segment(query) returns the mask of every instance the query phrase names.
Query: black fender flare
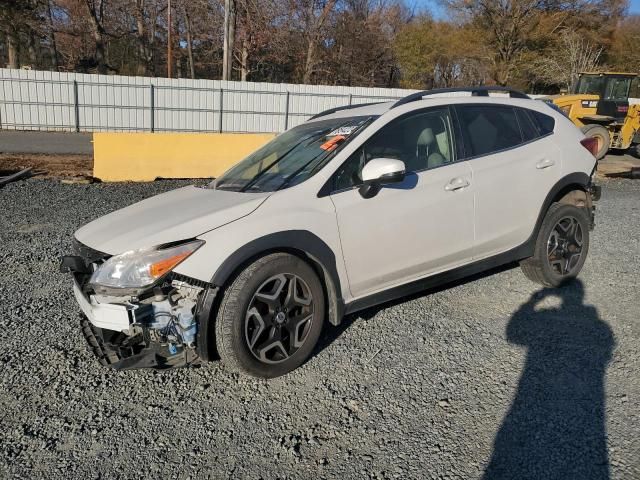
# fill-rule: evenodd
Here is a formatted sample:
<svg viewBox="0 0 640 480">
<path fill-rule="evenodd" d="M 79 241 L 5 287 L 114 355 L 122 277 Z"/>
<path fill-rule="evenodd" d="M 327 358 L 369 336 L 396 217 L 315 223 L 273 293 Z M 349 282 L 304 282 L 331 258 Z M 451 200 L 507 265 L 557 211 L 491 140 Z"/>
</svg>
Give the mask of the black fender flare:
<svg viewBox="0 0 640 480">
<path fill-rule="evenodd" d="M 516 256 L 520 259 L 526 258 L 533 255 L 535 244 L 541 225 L 548 210 L 552 203 L 563 196 L 570 191 L 579 188 L 587 192 L 591 183 L 591 177 L 587 174 L 583 172 L 574 172 L 563 177 L 559 180 L 554 185 L 549 191 L 540 209 L 536 223 L 532 233 L 525 243 L 515 249 Z"/>
</svg>

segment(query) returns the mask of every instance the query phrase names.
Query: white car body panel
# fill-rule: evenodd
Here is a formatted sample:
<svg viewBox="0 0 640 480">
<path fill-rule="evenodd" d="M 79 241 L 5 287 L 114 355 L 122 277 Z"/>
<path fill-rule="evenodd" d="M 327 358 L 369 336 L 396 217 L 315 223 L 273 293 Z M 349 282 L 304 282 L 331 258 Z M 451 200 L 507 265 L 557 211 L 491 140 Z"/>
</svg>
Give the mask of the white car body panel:
<svg viewBox="0 0 640 480">
<path fill-rule="evenodd" d="M 219 267 L 235 252 L 250 241 L 281 232 L 308 231 L 327 245 L 335 256 L 335 268 L 341 287 L 340 295 L 344 303 L 508 250 L 523 243 L 531 234 L 544 199 L 554 183 L 567 173 L 578 172 L 590 175 L 596 161 L 579 142 L 584 136 L 570 121 L 541 102 L 522 99 L 458 96 L 443 96 L 414 101 L 390 110 L 387 103 L 344 110 L 322 117 L 318 120 L 371 114 L 380 115 L 316 174 L 299 185 L 270 193 L 244 193 L 187 187 L 148 199 L 103 217 L 76 231 L 78 241 L 96 250 L 113 255 L 129 250 L 197 237 L 206 241 L 205 245 L 175 268 L 175 272 L 209 283 Z M 463 103 L 510 105 L 539 111 L 556 119 L 556 133 L 545 139 L 540 139 L 504 152 L 467 160 L 410 175 L 418 178 L 416 187 L 404 189 L 401 185 L 384 186 L 374 198 L 365 199 L 354 189 L 322 197 L 317 194 L 344 161 L 383 126 L 406 113 L 430 107 Z M 470 183 L 463 188 L 449 191 L 444 188 L 455 178 Z M 536 163 L 551 157 L 556 162 L 551 168 L 535 169 Z"/>
<path fill-rule="evenodd" d="M 562 160 L 560 149 L 551 141 L 551 135 L 502 152 L 486 155 L 468 161 L 473 172 L 476 201 L 475 259 L 479 259 L 507 251 L 524 243 L 531 234 L 546 196 L 553 186 L 561 178 Z"/>
<path fill-rule="evenodd" d="M 364 199 L 356 188 L 330 195 L 335 205 L 342 246 L 352 295 L 358 297 L 401 284 L 421 276 L 465 263 L 471 259 L 473 248 L 473 213 L 474 203 L 471 170 L 467 162 L 459 162 L 447 166 L 408 175 L 403 183 L 382 188 L 375 197 Z M 446 186 L 456 179 L 464 179 L 471 186 L 454 191 L 446 190 Z"/>
<path fill-rule="evenodd" d="M 113 255 L 136 249 L 193 238 L 203 233 L 234 221 L 251 213 L 268 197 L 271 193 L 243 193 L 223 191 L 188 186 L 152 197 L 104 216 L 80 228 L 75 234 L 76 240 L 97 250 Z"/>
<path fill-rule="evenodd" d="M 301 184 L 272 194 L 258 209 L 259 215 L 249 215 L 225 226 L 226 227 L 212 230 L 198 237 L 206 242 L 195 254 L 176 267 L 175 271 L 203 281 L 210 281 L 218 267 L 230 256 L 246 243 L 248 239 L 257 239 L 273 233 L 305 230 L 318 237 L 335 253 L 335 266 L 341 281 L 343 298 L 347 298 L 349 294 L 346 274 L 340 253 L 341 249 L 333 203 L 329 197 L 319 198 L 314 194 L 310 199 L 308 184 L 316 184 L 316 193 L 321 187 L 315 178 Z"/>
</svg>

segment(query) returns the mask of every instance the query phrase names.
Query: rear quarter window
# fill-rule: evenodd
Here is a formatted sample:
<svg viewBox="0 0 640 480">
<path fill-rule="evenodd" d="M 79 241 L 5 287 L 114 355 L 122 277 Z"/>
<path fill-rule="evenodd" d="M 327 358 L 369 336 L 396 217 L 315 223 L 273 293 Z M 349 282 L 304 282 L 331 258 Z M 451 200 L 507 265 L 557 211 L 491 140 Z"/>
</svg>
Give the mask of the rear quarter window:
<svg viewBox="0 0 640 480">
<path fill-rule="evenodd" d="M 528 110 L 539 132 L 539 136 L 544 136 L 549 134 L 553 132 L 555 125 L 555 121 L 552 117 L 542 113 L 535 111 Z"/>
<path fill-rule="evenodd" d="M 524 141 L 528 142 L 540 137 L 539 129 L 534 123 L 531 117 L 527 113 L 524 109 L 516 108 L 516 113 L 518 120 L 522 133 Z"/>
</svg>

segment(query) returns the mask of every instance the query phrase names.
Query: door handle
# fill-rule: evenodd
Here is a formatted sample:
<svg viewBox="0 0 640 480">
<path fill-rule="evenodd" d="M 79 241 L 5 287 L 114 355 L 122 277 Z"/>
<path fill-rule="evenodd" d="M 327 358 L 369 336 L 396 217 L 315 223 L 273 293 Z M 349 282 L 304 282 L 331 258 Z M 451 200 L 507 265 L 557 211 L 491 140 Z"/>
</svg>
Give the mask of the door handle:
<svg viewBox="0 0 640 480">
<path fill-rule="evenodd" d="M 445 186 L 445 190 L 448 191 L 455 191 L 469 186 L 470 182 L 466 179 L 461 177 L 456 177 L 458 178 L 451 179 L 447 185 Z"/>
<path fill-rule="evenodd" d="M 554 165 L 555 165 L 555 161 L 547 158 L 540 161 L 536 164 L 536 168 L 539 169 L 543 169 L 548 168 Z"/>
</svg>

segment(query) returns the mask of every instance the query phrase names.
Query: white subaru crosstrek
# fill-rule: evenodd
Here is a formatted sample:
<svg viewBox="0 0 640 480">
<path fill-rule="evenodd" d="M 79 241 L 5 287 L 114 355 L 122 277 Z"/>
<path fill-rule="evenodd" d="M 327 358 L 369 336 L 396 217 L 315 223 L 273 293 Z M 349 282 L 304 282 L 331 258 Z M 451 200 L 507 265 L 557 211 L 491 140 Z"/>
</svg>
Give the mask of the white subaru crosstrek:
<svg viewBox="0 0 640 480">
<path fill-rule="evenodd" d="M 82 331 L 102 363 L 119 369 L 149 367 L 164 368 L 194 364 L 219 356 L 228 367 L 258 377 L 276 377 L 300 366 L 311 353 L 325 324 L 339 325 L 343 315 L 506 263 L 519 261 L 526 276 L 546 286 L 558 286 L 579 274 L 587 256 L 594 209 L 592 203 L 600 189 L 592 185 L 596 145 L 559 112 L 514 90 L 489 87 L 421 92 L 393 102 L 330 109 L 285 132 L 226 172 L 208 187 L 189 186 L 153 197 L 95 220 L 75 232 L 75 255 L 62 258 L 62 271 L 73 271 L 75 296 L 84 314 L 81 321 Z"/>
</svg>

